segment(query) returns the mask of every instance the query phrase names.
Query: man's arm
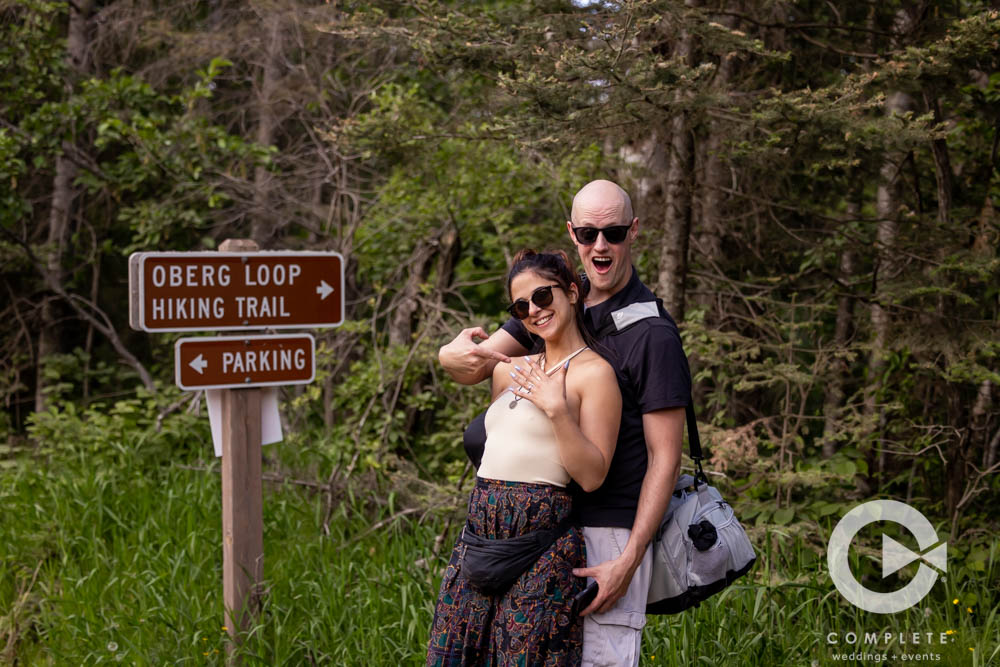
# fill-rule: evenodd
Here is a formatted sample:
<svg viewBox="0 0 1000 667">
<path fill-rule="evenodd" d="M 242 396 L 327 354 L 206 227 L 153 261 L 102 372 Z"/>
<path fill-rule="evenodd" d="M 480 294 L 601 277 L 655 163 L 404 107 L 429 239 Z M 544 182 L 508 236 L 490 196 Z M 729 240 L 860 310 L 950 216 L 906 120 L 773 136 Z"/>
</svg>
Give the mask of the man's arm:
<svg viewBox="0 0 1000 667">
<path fill-rule="evenodd" d="M 666 509 L 679 474 L 685 413 L 685 407 L 659 409 L 643 415 L 643 426 L 648 458 L 647 469 L 641 488 L 636 515 L 628 542 L 619 558 L 602 563 L 594 567 L 573 570 L 577 576 L 590 576 L 597 580 L 600 592 L 593 601 L 580 615 L 609 611 L 627 590 L 635 571 L 641 563 L 647 546 L 653 538 Z"/>
<path fill-rule="evenodd" d="M 450 342 L 439 349 L 439 361 L 444 369 L 455 381 L 465 385 L 474 385 L 490 377 L 498 361 L 510 362 L 512 356 L 522 356 L 528 352 L 512 335 L 502 328 L 497 330 L 491 337 L 482 327 L 465 328 Z M 476 343 L 474 339 L 484 339 L 482 343 Z"/>
</svg>

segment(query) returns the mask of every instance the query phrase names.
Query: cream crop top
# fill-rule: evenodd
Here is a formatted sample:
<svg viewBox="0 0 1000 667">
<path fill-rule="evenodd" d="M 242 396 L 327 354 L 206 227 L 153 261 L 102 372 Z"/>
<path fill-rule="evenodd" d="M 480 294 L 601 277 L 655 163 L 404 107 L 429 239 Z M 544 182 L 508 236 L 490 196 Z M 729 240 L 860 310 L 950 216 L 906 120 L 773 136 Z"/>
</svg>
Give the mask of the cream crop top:
<svg viewBox="0 0 1000 667">
<path fill-rule="evenodd" d="M 547 484 L 564 488 L 571 479 L 560 458 L 555 432 L 551 422 L 545 413 L 529 401 L 522 398 L 514 402 L 515 395 L 512 387 L 504 391 L 488 408 L 485 418 L 486 440 L 484 453 L 477 475 L 486 479 Z M 562 365 L 585 350 L 586 346 L 577 350 L 544 372 L 550 375 Z"/>
</svg>

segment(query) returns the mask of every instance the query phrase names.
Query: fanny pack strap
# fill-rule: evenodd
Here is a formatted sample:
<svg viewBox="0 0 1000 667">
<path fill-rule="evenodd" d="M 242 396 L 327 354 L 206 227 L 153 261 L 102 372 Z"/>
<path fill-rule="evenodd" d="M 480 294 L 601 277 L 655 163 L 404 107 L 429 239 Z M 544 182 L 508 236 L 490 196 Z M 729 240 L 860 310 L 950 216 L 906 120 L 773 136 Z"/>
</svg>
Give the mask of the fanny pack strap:
<svg viewBox="0 0 1000 667">
<path fill-rule="evenodd" d="M 550 529 L 546 528 L 537 529 L 537 531 L 531 531 L 515 538 L 508 538 L 494 539 L 478 536 L 472 528 L 467 518 L 462 531 L 463 537 L 467 530 L 471 535 L 476 535 L 479 539 L 494 542 L 502 542 L 511 539 L 515 539 L 522 538 L 532 533 L 545 530 L 551 530 L 553 533 L 553 542 L 561 536 L 574 525 L 574 513 L 572 510 L 567 516 L 562 519 L 555 527 Z M 471 497 L 469 508 L 471 509 Z"/>
</svg>

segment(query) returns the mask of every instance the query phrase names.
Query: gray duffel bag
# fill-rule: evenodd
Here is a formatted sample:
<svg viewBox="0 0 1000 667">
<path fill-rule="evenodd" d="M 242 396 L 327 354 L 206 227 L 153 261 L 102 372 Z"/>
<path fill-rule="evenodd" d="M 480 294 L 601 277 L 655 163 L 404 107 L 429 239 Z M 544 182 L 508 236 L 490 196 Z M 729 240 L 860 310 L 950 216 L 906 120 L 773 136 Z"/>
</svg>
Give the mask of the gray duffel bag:
<svg viewBox="0 0 1000 667">
<path fill-rule="evenodd" d="M 717 489 L 709 485 L 701 466 L 702 455 L 693 409 L 689 403 L 687 415 L 691 455 L 696 467 L 695 476 L 684 474 L 678 479 L 668 507 L 653 542 L 653 568 L 646 614 L 673 614 L 692 607 L 721 590 L 749 571 L 756 559 L 754 549 L 742 526 L 734 515 L 732 507 L 724 501 Z"/>
</svg>

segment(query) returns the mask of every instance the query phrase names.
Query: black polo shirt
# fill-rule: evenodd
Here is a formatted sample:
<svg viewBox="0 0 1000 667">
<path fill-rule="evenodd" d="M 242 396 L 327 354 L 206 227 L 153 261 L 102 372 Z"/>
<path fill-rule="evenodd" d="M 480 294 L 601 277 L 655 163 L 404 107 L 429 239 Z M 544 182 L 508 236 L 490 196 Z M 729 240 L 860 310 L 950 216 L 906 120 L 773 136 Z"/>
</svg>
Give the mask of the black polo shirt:
<svg viewBox="0 0 1000 667">
<path fill-rule="evenodd" d="M 622 416 L 616 448 L 605 482 L 595 492 L 585 493 L 577 487 L 576 507 L 584 526 L 632 528 L 636 512 L 641 485 L 647 466 L 647 453 L 642 422 L 642 414 L 662 409 L 688 406 L 691 393 L 691 375 L 676 324 L 653 293 L 640 281 L 633 266 L 631 277 L 625 288 L 606 300 L 587 309 L 585 318 L 588 328 L 601 345 L 597 350 L 615 369 L 622 396 Z M 502 327 L 526 348 L 533 349 L 535 340 L 519 320 L 509 319 Z"/>
</svg>

